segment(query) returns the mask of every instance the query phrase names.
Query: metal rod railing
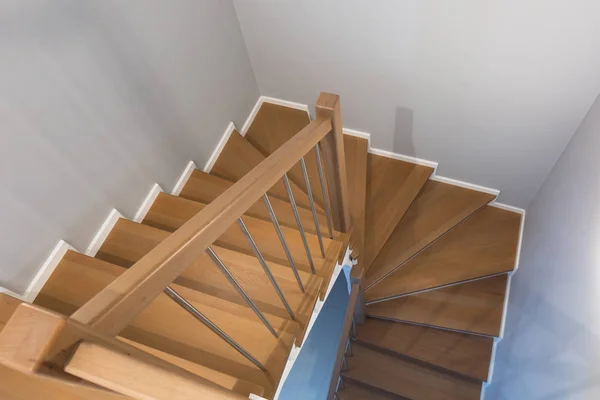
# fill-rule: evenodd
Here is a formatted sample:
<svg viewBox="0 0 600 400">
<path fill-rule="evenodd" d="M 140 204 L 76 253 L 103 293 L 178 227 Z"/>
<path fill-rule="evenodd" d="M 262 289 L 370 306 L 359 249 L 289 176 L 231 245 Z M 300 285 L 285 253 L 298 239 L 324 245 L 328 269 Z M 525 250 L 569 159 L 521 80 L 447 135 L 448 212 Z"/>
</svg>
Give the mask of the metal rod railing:
<svg viewBox="0 0 600 400">
<path fill-rule="evenodd" d="M 284 184 L 289 198 L 296 221 L 298 229 L 300 233 L 304 246 L 311 269 L 312 273 L 316 275 L 316 270 L 313 261 L 308 243 L 306 237 L 298 211 L 287 174 L 284 174 L 283 177 Z"/>
<path fill-rule="evenodd" d="M 255 313 L 264 324 L 271 333 L 277 338 L 278 336 L 276 331 L 271 325 L 263 314 L 237 281 L 225 265 L 219 258 L 211 247 L 207 247 L 206 251 L 209 255 L 213 261 L 220 269 L 230 282 L 244 299 L 249 306 Z"/>
<path fill-rule="evenodd" d="M 322 165 L 321 157 L 318 142 L 314 148 L 316 159 L 318 172 L 320 180 L 320 184 L 323 196 L 324 205 L 326 216 L 329 234 L 330 239 L 333 239 L 333 234 L 331 214 L 330 206 L 327 193 L 324 173 Z"/>
<path fill-rule="evenodd" d="M 321 233 L 320 226 L 316 210 L 314 200 L 310 183 L 304 158 L 303 156 L 300 161 L 301 168 L 310 202 L 312 213 L 317 235 L 322 256 L 324 259 L 326 256 Z"/>
<path fill-rule="evenodd" d="M 268 197 L 266 193 L 263 196 L 264 202 L 271 219 L 283 248 L 294 274 L 301 291 L 304 293 L 305 291 L 302 281 L 297 270 L 297 268 L 291 254 L 277 218 L 273 208 Z"/>
<path fill-rule="evenodd" d="M 191 314 L 225 341 L 232 347 L 262 370 L 267 371 L 266 367 L 249 353 L 241 346 L 204 315 L 183 297 L 170 287 L 166 287 L 165 291 L 166 294 L 179 305 Z"/>
<path fill-rule="evenodd" d="M 252 236 L 246 226 L 242 219 L 243 218 L 238 218 L 237 223 L 240 228 L 246 237 L 262 267 L 285 307 L 292 320 L 296 320 L 295 316 L 283 293 L 271 272 L 264 258 Z"/>
</svg>

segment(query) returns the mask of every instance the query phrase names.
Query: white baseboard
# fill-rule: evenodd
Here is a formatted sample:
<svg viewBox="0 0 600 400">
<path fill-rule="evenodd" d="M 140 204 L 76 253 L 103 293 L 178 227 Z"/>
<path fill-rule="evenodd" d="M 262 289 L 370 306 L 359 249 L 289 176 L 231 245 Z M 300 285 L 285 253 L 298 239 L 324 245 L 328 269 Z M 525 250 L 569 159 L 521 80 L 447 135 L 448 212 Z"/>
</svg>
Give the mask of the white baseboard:
<svg viewBox="0 0 600 400">
<path fill-rule="evenodd" d="M 401 154 L 379 149 L 373 148 L 372 147 L 369 149 L 369 153 L 389 158 L 411 163 L 418 165 L 423 165 L 421 166 L 429 167 L 434 169 L 434 175 L 439 163 L 431 161 L 422 159 L 416 157 L 403 155 Z"/>
<path fill-rule="evenodd" d="M 5 288 L 0 287 L 0 292 L 28 303 L 32 303 L 35 299 L 68 250 L 76 251 L 72 246 L 63 240 L 60 240 L 53 249 L 48 257 L 44 262 L 27 288 L 24 294 L 15 293 Z"/>
<path fill-rule="evenodd" d="M 178 196 L 190 177 L 194 170 L 197 169 L 196 165 L 193 161 L 189 161 L 182 174 L 178 180 L 171 193 L 172 194 Z"/>
<path fill-rule="evenodd" d="M 299 110 L 306 111 L 310 119 L 310 113 L 308 105 L 299 103 L 292 102 L 276 98 L 265 96 L 260 96 L 252 110 L 250 114 L 243 125 L 240 134 L 244 137 L 259 111 L 261 106 L 265 102 Z"/>
<path fill-rule="evenodd" d="M 456 186 L 493 195 L 497 197 L 501 191 L 495 189 L 473 184 L 466 182 L 454 179 L 441 176 L 435 174 L 430 177 L 431 180 Z"/>
<path fill-rule="evenodd" d="M 146 197 L 138 210 L 135 215 L 133 221 L 136 222 L 141 223 L 144 219 L 151 207 L 154 202 L 160 193 L 164 192 L 161 186 L 157 183 L 155 183 Z"/>
<path fill-rule="evenodd" d="M 209 173 L 212 169 L 217 160 L 230 137 L 234 130 L 235 130 L 235 126 L 233 122 L 230 122 L 224 132 L 222 136 L 210 157 L 204 167 L 203 171 Z"/>
<path fill-rule="evenodd" d="M 95 235 L 87 249 L 86 248 L 85 254 L 91 257 L 94 257 L 119 219 L 120 218 L 124 218 L 122 214 L 116 209 L 112 209 L 108 216 Z"/>
</svg>

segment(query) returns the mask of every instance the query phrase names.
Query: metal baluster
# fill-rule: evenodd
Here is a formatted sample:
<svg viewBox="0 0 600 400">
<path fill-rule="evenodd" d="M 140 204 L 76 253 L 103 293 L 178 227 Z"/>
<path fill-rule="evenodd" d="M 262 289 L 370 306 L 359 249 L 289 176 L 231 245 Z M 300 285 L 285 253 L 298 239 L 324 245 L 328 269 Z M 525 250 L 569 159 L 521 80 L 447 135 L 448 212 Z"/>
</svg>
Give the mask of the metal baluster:
<svg viewBox="0 0 600 400">
<path fill-rule="evenodd" d="M 345 355 L 346 353 L 347 355 L 349 350 L 349 356 L 352 357 L 353 355 L 352 347 L 350 338 L 348 338 L 346 347 L 345 351 Z"/>
<path fill-rule="evenodd" d="M 353 334 L 350 336 L 355 337 L 356 337 L 357 333 L 356 330 L 356 326 L 354 316 L 352 319 L 352 328 Z"/>
<path fill-rule="evenodd" d="M 299 214 L 297 208 L 291 188 L 287 174 L 283 174 L 283 179 L 284 183 L 292 208 L 297 224 L 298 229 L 300 233 L 304 246 L 311 269 L 312 273 L 316 275 L 316 272 L 308 244 L 306 237 Z"/>
<path fill-rule="evenodd" d="M 320 181 L 321 189 L 322 190 L 325 209 L 330 239 L 333 239 L 332 219 L 331 218 L 330 204 L 328 198 L 325 182 L 324 172 L 323 170 L 319 147 L 317 142 L 314 148 L 317 164 Z"/>
<path fill-rule="evenodd" d="M 319 243 L 322 256 L 324 258 L 326 257 L 320 229 L 320 225 L 318 219 L 311 187 L 304 158 L 303 156 L 300 161 L 301 168 L 307 190 L 307 194 L 308 194 L 312 212 L 314 222 Z"/>
<path fill-rule="evenodd" d="M 287 257 L 296 279 L 301 291 L 304 293 L 305 291 L 302 282 L 291 254 L 284 237 L 280 226 L 272 206 L 268 197 L 266 193 L 262 195 L 266 207 L 276 231 L 285 253 Z"/>
<path fill-rule="evenodd" d="M 277 293 L 280 299 L 284 305 L 292 320 L 296 320 L 295 316 L 284 295 L 275 279 L 272 274 L 265 260 L 256 243 L 251 235 L 242 219 L 238 217 L 237 223 L 240 228 L 243 232 L 252 248 L 263 269 L 271 282 Z"/>
<path fill-rule="evenodd" d="M 210 329 L 222 339 L 226 341 L 232 347 L 263 371 L 267 371 L 266 367 L 264 366 L 255 358 L 236 342 L 216 325 L 205 316 L 190 303 L 177 293 L 176 291 L 169 287 L 167 287 L 164 292 L 179 305 Z"/>
<path fill-rule="evenodd" d="M 347 360 L 345 355 L 343 356 L 342 365 L 342 372 L 344 372 L 348 371 L 348 365 Z"/>
<path fill-rule="evenodd" d="M 207 247 L 206 251 L 209 255 L 215 264 L 220 268 L 223 273 L 240 294 L 244 298 L 246 302 L 273 335 L 277 338 L 278 336 L 276 331 L 271 325 L 262 313 L 240 285 L 235 278 L 220 259 L 218 257 L 211 247 Z"/>
</svg>

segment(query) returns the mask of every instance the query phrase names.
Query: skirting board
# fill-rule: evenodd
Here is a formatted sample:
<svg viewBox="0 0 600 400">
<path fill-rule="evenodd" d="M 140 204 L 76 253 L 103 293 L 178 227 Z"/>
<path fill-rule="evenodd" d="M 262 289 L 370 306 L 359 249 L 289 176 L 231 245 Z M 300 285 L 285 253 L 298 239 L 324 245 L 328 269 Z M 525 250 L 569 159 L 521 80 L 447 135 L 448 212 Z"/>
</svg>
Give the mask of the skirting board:
<svg viewBox="0 0 600 400">
<path fill-rule="evenodd" d="M 141 223 L 144 219 L 151 207 L 154 202 L 160 193 L 164 191 L 158 183 L 155 183 L 152 187 L 150 191 L 144 200 L 142 204 L 136 213 L 133 220 L 134 222 Z"/>
<path fill-rule="evenodd" d="M 235 130 L 235 126 L 233 122 L 230 122 L 210 157 L 204 167 L 203 172 L 209 173 L 212 169 L 217 160 L 230 137 L 234 130 Z"/>
<path fill-rule="evenodd" d="M 265 96 L 260 96 L 254 107 L 245 122 L 240 133 L 243 136 L 245 136 L 254 119 L 258 113 L 262 104 L 265 102 L 299 110 L 306 111 L 310 119 L 310 113 L 308 105 L 299 103 L 292 102 L 271 97 Z"/>
<path fill-rule="evenodd" d="M 178 180 L 171 193 L 172 194 L 178 196 L 190 177 L 193 171 L 197 168 L 194 162 L 195 161 L 189 161 L 182 174 Z"/>
<path fill-rule="evenodd" d="M 92 240 L 85 252 L 85 254 L 91 257 L 94 257 L 106 239 L 112 229 L 116 223 L 120 218 L 124 218 L 122 214 L 116 209 L 112 209 L 108 216 Z"/>
<path fill-rule="evenodd" d="M 4 293 L 11 296 L 28 303 L 32 303 L 35 299 L 68 250 L 76 251 L 72 246 L 63 240 L 60 240 L 51 252 L 27 288 L 24 294 L 19 294 L 4 288 L 0 287 L 0 293 Z"/>
</svg>

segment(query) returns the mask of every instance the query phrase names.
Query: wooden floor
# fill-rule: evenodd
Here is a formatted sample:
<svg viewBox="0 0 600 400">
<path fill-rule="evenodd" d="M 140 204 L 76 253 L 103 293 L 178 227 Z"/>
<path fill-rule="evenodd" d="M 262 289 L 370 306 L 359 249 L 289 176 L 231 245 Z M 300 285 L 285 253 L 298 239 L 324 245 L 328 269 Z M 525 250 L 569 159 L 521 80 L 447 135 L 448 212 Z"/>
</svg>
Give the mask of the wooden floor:
<svg viewBox="0 0 600 400">
<path fill-rule="evenodd" d="M 353 253 L 356 258 L 363 253 L 365 233 L 365 216 L 366 202 L 367 170 L 368 140 L 348 135 L 344 135 L 344 141 L 346 160 L 346 166 L 348 186 L 348 195 L 350 215 L 350 220 L 353 231 L 353 238 L 354 240 Z"/>
<path fill-rule="evenodd" d="M 481 383 L 428 367 L 422 364 L 374 350 L 355 342 L 353 346 L 353 356 L 348 358 L 349 368 L 347 372 L 343 372 L 343 376 L 360 382 L 412 400 L 480 400 Z"/>
<path fill-rule="evenodd" d="M 213 167 L 210 173 L 233 182 L 237 181 L 263 161 L 266 157 L 234 129 Z M 311 207 L 307 194 L 291 181 L 291 186 L 296 204 L 308 209 L 312 208 Z M 268 193 L 273 196 L 288 202 L 289 198 L 282 179 L 270 189 Z M 318 212 L 323 212 L 322 208 L 316 205 Z"/>
<path fill-rule="evenodd" d="M 364 252 L 362 260 L 363 265 L 367 270 L 419 192 L 433 172 L 433 168 L 418 165 L 376 155 L 368 153 L 367 171 L 365 243 Z"/>
<path fill-rule="evenodd" d="M 518 244 L 521 215 L 502 209 L 490 206 L 486 206 L 480 210 L 402 266 L 379 283 L 366 291 L 367 301 L 389 298 L 477 278 L 508 272 L 514 269 Z"/>
<path fill-rule="evenodd" d="M 465 219 L 494 199 L 494 195 L 476 191 L 440 182 L 429 180 L 425 185 L 389 238 L 371 266 L 364 285 L 369 287 L 403 264 L 412 256 L 416 254 Z"/>
<path fill-rule="evenodd" d="M 397 400 L 402 399 L 397 396 L 390 393 L 360 385 L 347 379 L 342 385 L 341 383 L 338 393 L 338 399 L 343 400 Z"/>
<path fill-rule="evenodd" d="M 499 337 L 500 333 L 507 283 L 507 274 L 478 280 L 471 282 L 398 298 L 369 305 L 366 309 L 367 315 L 401 321 L 411 322 L 443 328 Z"/>
<path fill-rule="evenodd" d="M 482 381 L 487 381 L 493 346 L 493 338 L 466 334 L 409 324 L 367 318 L 364 324 L 358 326 L 357 340 L 364 343 L 452 371 Z"/>
</svg>

